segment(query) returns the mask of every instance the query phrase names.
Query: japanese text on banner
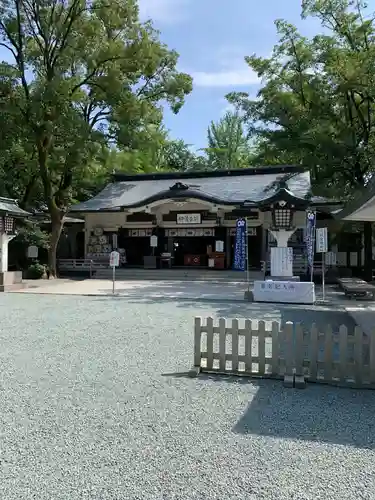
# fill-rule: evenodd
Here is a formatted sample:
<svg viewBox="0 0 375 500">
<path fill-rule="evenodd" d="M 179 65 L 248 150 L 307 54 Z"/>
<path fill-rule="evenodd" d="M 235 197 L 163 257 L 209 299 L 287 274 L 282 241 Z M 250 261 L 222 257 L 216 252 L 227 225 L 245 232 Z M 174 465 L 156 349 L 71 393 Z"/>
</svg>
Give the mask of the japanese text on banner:
<svg viewBox="0 0 375 500">
<path fill-rule="evenodd" d="M 314 245 L 315 227 L 315 223 L 316 217 L 314 212 L 308 212 L 306 222 L 306 233 L 305 237 L 306 249 L 308 263 L 310 268 L 312 268 L 314 260 Z"/>
<path fill-rule="evenodd" d="M 236 225 L 235 247 L 234 258 L 233 269 L 236 270 L 244 271 L 246 267 L 246 221 L 243 219 L 238 219 Z"/>
</svg>

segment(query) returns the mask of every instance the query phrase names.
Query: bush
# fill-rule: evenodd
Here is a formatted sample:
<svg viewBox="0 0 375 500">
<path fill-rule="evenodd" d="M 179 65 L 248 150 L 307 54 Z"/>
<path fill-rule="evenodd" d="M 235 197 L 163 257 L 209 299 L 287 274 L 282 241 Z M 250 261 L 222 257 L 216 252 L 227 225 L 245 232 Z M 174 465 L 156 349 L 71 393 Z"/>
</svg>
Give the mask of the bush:
<svg viewBox="0 0 375 500">
<path fill-rule="evenodd" d="M 27 272 L 27 278 L 30 279 L 41 279 L 45 273 L 45 268 L 42 264 L 36 263 L 31 265 L 30 265 Z"/>
</svg>

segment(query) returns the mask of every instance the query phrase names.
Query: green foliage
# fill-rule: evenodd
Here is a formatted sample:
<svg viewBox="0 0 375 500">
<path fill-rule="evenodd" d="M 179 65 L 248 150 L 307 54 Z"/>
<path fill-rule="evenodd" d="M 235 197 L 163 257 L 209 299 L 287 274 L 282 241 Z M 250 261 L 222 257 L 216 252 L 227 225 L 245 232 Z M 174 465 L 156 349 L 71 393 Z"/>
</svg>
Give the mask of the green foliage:
<svg viewBox="0 0 375 500">
<path fill-rule="evenodd" d="M 217 123 L 211 122 L 207 132 L 208 146 L 205 150 L 208 157 L 208 165 L 210 169 L 228 169 L 248 167 L 251 161 L 251 150 L 249 142 L 244 130 L 244 121 L 241 115 L 237 112 L 227 112 L 224 117 L 220 119 Z"/>
<path fill-rule="evenodd" d="M 25 250 L 25 255 L 29 246 L 36 246 L 41 249 L 48 249 L 49 245 L 49 234 L 45 231 L 43 231 L 38 223 L 33 221 L 24 220 L 22 226 L 17 229 L 17 236 L 11 241 L 23 246 Z"/>
<path fill-rule="evenodd" d="M 276 21 L 279 40 L 270 58 L 252 56 L 245 58 L 248 64 L 263 81 L 257 99 L 251 99 L 248 94 L 241 92 L 229 94 L 227 99 L 243 112 L 250 136 L 256 140 L 258 153 L 257 161 L 269 164 L 276 163 L 302 163 L 310 167 L 316 184 L 334 193 L 339 188 L 342 196 L 354 189 L 363 186 L 374 169 L 375 123 L 375 37 L 374 16 L 369 16 L 364 2 L 360 0 L 303 0 L 303 16 L 317 17 L 325 28 L 326 34 L 316 36 L 310 40 L 300 35 L 294 26 L 284 21 Z"/>
<path fill-rule="evenodd" d="M 163 169 L 167 170 L 176 171 L 203 170 L 208 168 L 207 158 L 201 155 L 198 155 L 191 150 L 189 145 L 188 145 L 182 140 L 166 140 L 161 147 L 159 160 Z"/>
<path fill-rule="evenodd" d="M 17 231 L 17 236 L 10 241 L 9 246 L 9 264 L 19 269 L 26 269 L 29 262 L 27 255 L 28 247 L 33 245 L 38 247 L 39 251 L 39 260 L 43 262 L 47 262 L 47 252 L 49 248 L 50 235 L 46 232 L 41 230 L 40 226 L 36 221 L 26 220 L 18 224 Z"/>
<path fill-rule="evenodd" d="M 45 273 L 46 272 L 45 267 L 45 266 L 39 263 L 35 263 L 30 265 L 27 271 L 27 278 L 30 279 L 41 279 Z"/>
<path fill-rule="evenodd" d="M 100 168 L 98 160 L 104 148 L 115 146 L 126 153 L 130 151 L 142 151 L 154 130 L 159 128 L 162 118 L 161 102 L 168 103 L 174 112 L 178 112 L 186 96 L 192 89 L 192 77 L 176 70 L 178 55 L 159 41 L 158 34 L 149 23 L 139 23 L 137 2 L 133 0 L 115 0 L 111 2 L 75 0 L 0 0 L 0 46 L 7 48 L 14 59 L 13 64 L 1 63 L 0 68 L 0 117 L 8 128 L 1 138 L 1 147 L 6 153 L 1 162 L 3 180 L 13 170 L 12 176 L 19 181 L 21 200 L 26 191 L 31 191 L 45 203 L 51 217 L 50 268 L 55 271 L 55 254 L 65 212 L 72 201 L 94 188 L 88 179 L 99 172 L 104 179 L 108 172 Z M 8 182 L 4 189 L 16 193 L 17 183 Z"/>
</svg>

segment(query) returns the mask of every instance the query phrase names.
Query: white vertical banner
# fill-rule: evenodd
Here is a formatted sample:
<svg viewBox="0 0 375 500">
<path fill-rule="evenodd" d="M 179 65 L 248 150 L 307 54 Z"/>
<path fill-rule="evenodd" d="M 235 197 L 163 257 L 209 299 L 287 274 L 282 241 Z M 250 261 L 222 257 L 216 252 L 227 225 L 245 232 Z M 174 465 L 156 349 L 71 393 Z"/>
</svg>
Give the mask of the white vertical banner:
<svg viewBox="0 0 375 500">
<path fill-rule="evenodd" d="M 328 252 L 328 232 L 326 227 L 322 227 L 324 228 L 317 228 L 316 231 L 316 252 L 319 253 L 324 253 Z"/>
</svg>

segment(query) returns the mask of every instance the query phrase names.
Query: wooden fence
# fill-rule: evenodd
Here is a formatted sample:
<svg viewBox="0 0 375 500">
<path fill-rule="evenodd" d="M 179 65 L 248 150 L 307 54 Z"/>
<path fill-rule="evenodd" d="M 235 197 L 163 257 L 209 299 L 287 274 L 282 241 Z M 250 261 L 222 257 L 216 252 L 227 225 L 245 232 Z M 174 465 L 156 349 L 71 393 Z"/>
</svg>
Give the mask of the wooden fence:
<svg viewBox="0 0 375 500">
<path fill-rule="evenodd" d="M 216 326 L 211 316 L 204 321 L 199 316 L 195 320 L 194 353 L 194 365 L 191 374 L 202 372 L 253 376 L 283 379 L 286 386 L 304 387 L 306 381 L 358 387 L 375 387 L 375 339 L 364 334 L 358 326 L 351 333 L 343 324 L 336 333 L 328 324 L 325 332 L 320 332 L 314 323 L 308 331 L 302 324 L 287 322 L 283 328 L 278 322 L 272 322 L 268 330 L 264 321 L 240 320 L 233 319 L 230 327 L 225 318 L 220 318 Z"/>
</svg>

